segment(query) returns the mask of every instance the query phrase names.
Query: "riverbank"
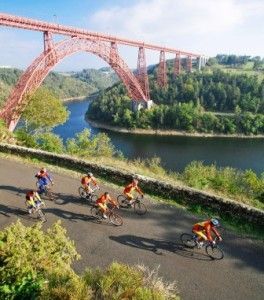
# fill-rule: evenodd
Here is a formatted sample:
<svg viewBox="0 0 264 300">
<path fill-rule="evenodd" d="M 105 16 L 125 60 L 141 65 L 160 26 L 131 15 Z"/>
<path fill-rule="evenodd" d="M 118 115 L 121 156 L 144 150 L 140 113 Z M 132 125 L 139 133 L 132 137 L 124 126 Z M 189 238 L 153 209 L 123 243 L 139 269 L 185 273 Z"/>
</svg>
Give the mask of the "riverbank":
<svg viewBox="0 0 264 300">
<path fill-rule="evenodd" d="M 67 102 L 80 101 L 84 100 L 90 97 L 89 95 L 87 96 L 72 97 L 66 98 L 62 98 L 61 101 L 63 102 Z"/>
<path fill-rule="evenodd" d="M 132 134 L 145 135 L 149 135 L 170 136 L 180 136 L 193 137 L 218 138 L 216 137 L 223 138 L 253 138 L 253 139 L 257 138 L 264 139 L 264 135 L 258 135 L 228 134 L 220 134 L 206 133 L 202 133 L 194 132 L 194 133 L 183 131 L 172 130 L 168 130 L 156 129 L 158 130 L 150 129 L 129 129 L 121 127 L 116 126 L 108 125 L 104 123 L 96 121 L 90 119 L 86 116 L 85 118 L 87 122 L 89 122 L 93 127 L 101 129 L 109 130 L 115 132 Z"/>
<path fill-rule="evenodd" d="M 98 94 L 98 92 L 95 92 L 95 93 L 88 95 L 76 97 L 62 98 L 61 101 L 64 102 L 77 102 L 85 100 L 88 100 L 89 97 L 89 100 L 93 100 Z"/>
</svg>

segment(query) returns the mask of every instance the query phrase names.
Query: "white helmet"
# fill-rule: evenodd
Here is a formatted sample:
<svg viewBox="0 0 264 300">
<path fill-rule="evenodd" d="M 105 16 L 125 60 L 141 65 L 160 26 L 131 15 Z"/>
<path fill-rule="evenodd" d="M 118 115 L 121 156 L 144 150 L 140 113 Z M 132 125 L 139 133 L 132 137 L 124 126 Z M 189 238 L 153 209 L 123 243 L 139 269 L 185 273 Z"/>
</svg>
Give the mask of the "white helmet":
<svg viewBox="0 0 264 300">
<path fill-rule="evenodd" d="M 211 222 L 215 227 L 219 227 L 220 225 L 220 223 L 218 219 L 213 218 L 212 217 Z"/>
</svg>

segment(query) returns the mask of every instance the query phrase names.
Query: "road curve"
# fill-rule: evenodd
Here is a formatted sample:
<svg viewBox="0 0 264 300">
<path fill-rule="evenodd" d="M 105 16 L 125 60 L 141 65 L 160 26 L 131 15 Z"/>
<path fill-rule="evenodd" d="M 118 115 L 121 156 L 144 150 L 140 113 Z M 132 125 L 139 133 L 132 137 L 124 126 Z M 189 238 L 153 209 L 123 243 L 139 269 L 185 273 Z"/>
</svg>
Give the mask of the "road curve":
<svg viewBox="0 0 264 300">
<path fill-rule="evenodd" d="M 192 251 L 184 249 L 180 244 L 179 237 L 181 233 L 190 231 L 191 225 L 197 221 L 197 217 L 182 209 L 163 204 L 159 204 L 146 199 L 146 203 L 149 211 L 145 216 L 141 217 L 134 214 L 132 210 L 120 211 L 124 219 L 124 225 L 120 227 L 115 227 L 108 224 L 98 224 L 91 218 L 89 206 L 77 196 L 79 181 L 68 176 L 59 174 L 53 174 L 55 182 L 54 190 L 58 195 L 58 199 L 54 202 L 47 201 L 47 207 L 46 212 L 48 221 L 44 226 L 48 226 L 60 218 L 67 229 L 69 235 L 75 242 L 82 259 L 74 264 L 75 271 L 81 272 L 88 266 L 94 267 L 98 266 L 103 267 L 114 261 L 132 264 L 142 263 L 151 268 L 159 267 L 159 274 L 169 281 L 177 281 L 182 299 L 240 299 L 263 299 L 264 289 L 264 243 L 246 238 L 242 238 L 230 232 L 224 231 L 223 236 L 224 240 L 222 247 L 225 253 L 225 259 L 218 261 L 211 261 L 203 252 L 198 250 Z M 24 205 L 24 195 L 26 190 L 33 188 L 35 184 L 34 175 L 38 170 L 29 164 L 24 164 L 0 158 L 0 230 L 20 217 L 24 224 L 31 225 L 35 222 L 26 213 Z M 109 191 L 111 195 L 117 195 L 121 192 L 101 183 L 101 191 Z"/>
</svg>

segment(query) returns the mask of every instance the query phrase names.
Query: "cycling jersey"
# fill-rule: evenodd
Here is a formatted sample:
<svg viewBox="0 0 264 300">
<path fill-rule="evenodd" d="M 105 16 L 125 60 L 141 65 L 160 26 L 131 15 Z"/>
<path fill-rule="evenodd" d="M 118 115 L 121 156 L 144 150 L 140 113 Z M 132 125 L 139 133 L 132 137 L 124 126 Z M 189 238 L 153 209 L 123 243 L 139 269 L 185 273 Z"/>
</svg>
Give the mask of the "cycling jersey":
<svg viewBox="0 0 264 300">
<path fill-rule="evenodd" d="M 104 194 L 99 198 L 97 199 L 96 204 L 101 204 L 99 203 L 104 204 L 106 204 L 108 202 L 114 203 L 114 202 L 111 198 L 109 194 L 108 195 L 104 195 Z"/>
<path fill-rule="evenodd" d="M 43 172 L 39 171 L 35 176 L 38 180 L 39 183 L 45 185 L 49 184 L 47 183 L 49 182 L 47 181 L 52 182 L 52 180 L 49 174 L 47 173 L 49 172 Z"/>
<path fill-rule="evenodd" d="M 35 206 L 36 202 L 41 202 L 41 199 L 38 193 L 37 192 L 33 192 L 33 193 L 29 191 L 29 192 L 26 193 L 26 203 L 27 205 L 32 207 Z"/>
<path fill-rule="evenodd" d="M 81 184 L 86 185 L 86 186 L 91 184 L 92 182 L 96 187 L 97 183 L 94 177 L 92 177 L 84 176 L 83 178 L 82 176 L 81 183 Z"/>
<path fill-rule="evenodd" d="M 192 231 L 200 236 L 206 240 L 207 238 L 209 241 L 213 241 L 211 234 L 211 230 L 219 239 L 220 235 L 214 226 L 212 225 L 211 220 L 207 220 L 207 221 L 200 222 L 193 225 Z"/>
<path fill-rule="evenodd" d="M 137 186 L 139 185 L 137 185 L 132 182 L 132 183 L 129 184 L 125 187 L 124 192 L 126 194 L 131 194 L 135 189 L 139 194 L 143 195 L 143 194 L 142 190 Z"/>
</svg>

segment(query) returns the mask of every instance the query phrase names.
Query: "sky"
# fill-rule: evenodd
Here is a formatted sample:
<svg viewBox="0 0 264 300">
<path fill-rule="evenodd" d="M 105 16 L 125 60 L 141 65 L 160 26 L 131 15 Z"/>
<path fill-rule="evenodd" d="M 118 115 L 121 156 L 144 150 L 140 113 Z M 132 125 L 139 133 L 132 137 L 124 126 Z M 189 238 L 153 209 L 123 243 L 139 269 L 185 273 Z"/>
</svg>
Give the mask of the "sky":
<svg viewBox="0 0 264 300">
<path fill-rule="evenodd" d="M 171 47 L 197 53 L 201 53 L 207 56 L 214 56 L 219 53 L 243 55 L 264 56 L 264 0 L 138 0 L 62 0 L 0 0 L 0 13 L 5 13 L 82 28 L 87 30 L 105 33 Z M 9 66 L 24 69 L 43 51 L 43 39 L 41 33 L 0 26 L 0 66 Z M 80 53 L 65 59 L 56 66 L 55 71 L 77 71 L 86 68 L 98 68 L 106 66 L 102 60 L 89 53 Z M 135 68 L 137 61 L 137 49 L 120 45 L 119 50 L 122 57 L 131 68 Z M 147 51 L 147 64 L 157 63 L 159 59 L 159 53 Z M 54 37 L 56 41 L 62 37 Z M 168 59 L 173 57 L 166 55 Z"/>
</svg>

